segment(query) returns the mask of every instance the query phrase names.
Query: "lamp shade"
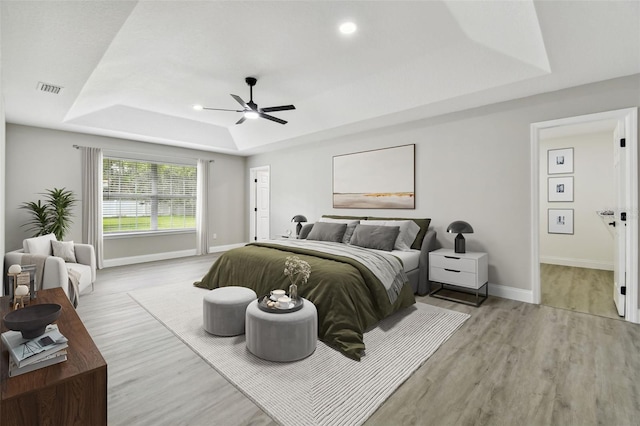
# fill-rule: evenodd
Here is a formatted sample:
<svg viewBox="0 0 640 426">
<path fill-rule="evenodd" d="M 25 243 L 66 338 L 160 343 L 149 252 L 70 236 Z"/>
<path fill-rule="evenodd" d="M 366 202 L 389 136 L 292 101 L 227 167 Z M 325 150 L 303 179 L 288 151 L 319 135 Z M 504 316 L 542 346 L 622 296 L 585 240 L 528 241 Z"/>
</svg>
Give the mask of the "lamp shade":
<svg viewBox="0 0 640 426">
<path fill-rule="evenodd" d="M 447 228 L 447 232 L 450 233 L 473 233 L 474 231 L 471 225 L 468 223 L 464 221 L 453 221 Z"/>
<path fill-rule="evenodd" d="M 464 221 L 453 221 L 447 228 L 447 233 L 456 233 L 457 235 L 455 239 L 454 246 L 454 253 L 466 253 L 465 240 L 462 234 L 465 233 L 473 233 L 474 231 L 471 225 Z"/>
<path fill-rule="evenodd" d="M 290 221 L 299 223 L 302 222 L 307 222 L 307 218 L 305 216 L 301 215 L 295 215 L 292 219 L 292 220 Z"/>
</svg>

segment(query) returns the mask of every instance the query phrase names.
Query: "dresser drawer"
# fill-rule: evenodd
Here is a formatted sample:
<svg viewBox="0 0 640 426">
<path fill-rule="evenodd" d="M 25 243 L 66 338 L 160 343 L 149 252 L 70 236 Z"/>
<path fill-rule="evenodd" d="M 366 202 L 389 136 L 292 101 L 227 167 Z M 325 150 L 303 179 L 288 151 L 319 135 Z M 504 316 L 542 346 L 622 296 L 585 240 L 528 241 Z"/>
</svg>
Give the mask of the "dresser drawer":
<svg viewBox="0 0 640 426">
<path fill-rule="evenodd" d="M 474 273 L 444 269 L 432 267 L 430 270 L 430 280 L 443 283 L 470 288 L 477 289 L 479 286 L 477 282 L 477 275 Z"/>
<path fill-rule="evenodd" d="M 462 271 L 471 273 L 476 274 L 477 261 L 474 259 L 452 256 L 437 254 L 432 254 L 430 257 L 430 266 L 438 268 L 446 269 L 450 269 L 458 271 Z"/>
</svg>

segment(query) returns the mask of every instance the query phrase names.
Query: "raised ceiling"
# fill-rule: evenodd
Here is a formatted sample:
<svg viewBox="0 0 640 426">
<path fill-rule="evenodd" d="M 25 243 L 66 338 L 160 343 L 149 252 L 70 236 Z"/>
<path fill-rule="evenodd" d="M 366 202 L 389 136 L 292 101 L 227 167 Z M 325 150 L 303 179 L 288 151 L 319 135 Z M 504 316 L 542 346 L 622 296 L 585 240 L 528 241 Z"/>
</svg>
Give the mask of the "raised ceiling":
<svg viewBox="0 0 640 426">
<path fill-rule="evenodd" d="M 478 1 L 474 2 L 410 1 L 13 1 L 1 0 L 1 19 L 3 92 L 7 122 L 243 155 L 389 125 L 640 72 L 640 1 Z M 248 101 L 249 93 L 244 77 L 258 77 L 253 99 L 261 106 L 295 104 L 297 110 L 272 113 L 290 122 L 284 126 L 265 120 L 250 120 L 235 126 L 241 113 L 193 110 L 191 105 L 238 109 L 231 92 Z M 340 35 L 337 27 L 347 19 L 356 23 L 359 31 L 349 36 Z M 38 81 L 64 87 L 58 95 L 37 90 Z"/>
</svg>

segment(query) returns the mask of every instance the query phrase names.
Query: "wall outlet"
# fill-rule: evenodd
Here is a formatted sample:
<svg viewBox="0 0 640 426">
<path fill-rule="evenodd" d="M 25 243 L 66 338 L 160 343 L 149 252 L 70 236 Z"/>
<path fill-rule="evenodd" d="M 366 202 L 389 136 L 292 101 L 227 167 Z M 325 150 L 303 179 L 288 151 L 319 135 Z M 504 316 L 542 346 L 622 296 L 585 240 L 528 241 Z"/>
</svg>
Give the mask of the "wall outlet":
<svg viewBox="0 0 640 426">
<path fill-rule="evenodd" d="M 213 235 L 213 239 L 217 239 L 217 235 L 215 232 Z"/>
</svg>

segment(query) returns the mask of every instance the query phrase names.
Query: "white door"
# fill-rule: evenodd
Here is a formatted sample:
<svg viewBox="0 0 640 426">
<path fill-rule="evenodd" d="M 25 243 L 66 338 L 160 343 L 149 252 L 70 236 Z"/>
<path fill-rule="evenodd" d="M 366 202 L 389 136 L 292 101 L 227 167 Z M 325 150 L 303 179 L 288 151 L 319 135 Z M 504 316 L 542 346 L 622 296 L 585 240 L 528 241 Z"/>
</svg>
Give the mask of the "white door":
<svg viewBox="0 0 640 426">
<path fill-rule="evenodd" d="M 615 216 L 612 226 L 615 226 L 614 257 L 614 271 L 613 298 L 619 315 L 625 317 L 625 295 L 623 294 L 626 289 L 626 234 L 627 228 L 626 217 L 628 206 L 626 198 L 626 152 L 627 150 L 621 146 L 621 139 L 624 138 L 624 122 L 619 122 L 614 132 L 614 186 L 616 194 L 616 203 Z"/>
<path fill-rule="evenodd" d="M 266 240 L 270 238 L 270 231 L 269 227 L 270 211 L 269 180 L 270 176 L 268 170 L 258 170 L 256 174 L 256 240 Z"/>
</svg>

